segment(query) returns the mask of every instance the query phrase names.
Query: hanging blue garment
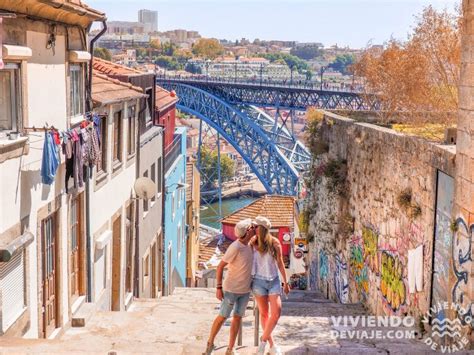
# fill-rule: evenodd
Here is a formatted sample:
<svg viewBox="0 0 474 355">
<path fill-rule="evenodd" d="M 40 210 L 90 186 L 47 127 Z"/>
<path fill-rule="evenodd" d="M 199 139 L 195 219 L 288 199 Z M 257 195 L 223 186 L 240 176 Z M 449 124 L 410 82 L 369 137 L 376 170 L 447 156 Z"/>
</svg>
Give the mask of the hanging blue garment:
<svg viewBox="0 0 474 355">
<path fill-rule="evenodd" d="M 41 169 L 41 175 L 43 184 L 51 185 L 54 181 L 55 176 L 59 165 L 59 160 L 58 151 L 53 138 L 51 134 L 45 131 L 45 137 L 43 149 L 43 153 Z"/>
</svg>

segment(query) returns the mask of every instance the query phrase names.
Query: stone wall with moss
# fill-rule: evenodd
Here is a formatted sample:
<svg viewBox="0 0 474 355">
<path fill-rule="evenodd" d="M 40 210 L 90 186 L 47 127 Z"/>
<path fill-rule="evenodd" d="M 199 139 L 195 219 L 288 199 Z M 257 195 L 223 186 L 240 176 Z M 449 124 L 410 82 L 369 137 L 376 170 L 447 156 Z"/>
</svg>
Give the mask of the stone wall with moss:
<svg viewBox="0 0 474 355">
<path fill-rule="evenodd" d="M 455 169 L 455 147 L 437 145 L 416 137 L 404 135 L 393 130 L 366 123 L 361 123 L 333 114 L 327 113 L 309 124 L 309 143 L 314 159 L 307 183 L 310 195 L 306 208 L 309 214 L 309 285 L 314 289 L 319 289 L 331 299 L 344 303 L 363 302 L 371 313 L 378 315 L 412 315 L 418 318 L 429 310 L 431 288 L 437 170 L 454 177 Z M 423 245 L 423 287 L 421 292 L 408 293 L 408 250 Z"/>
</svg>

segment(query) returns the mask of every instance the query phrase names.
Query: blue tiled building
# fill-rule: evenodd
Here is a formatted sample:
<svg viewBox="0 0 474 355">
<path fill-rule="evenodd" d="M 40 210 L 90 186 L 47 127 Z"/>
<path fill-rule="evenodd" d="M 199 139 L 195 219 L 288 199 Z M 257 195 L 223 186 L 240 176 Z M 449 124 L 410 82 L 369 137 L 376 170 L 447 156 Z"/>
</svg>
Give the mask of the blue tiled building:
<svg viewBox="0 0 474 355">
<path fill-rule="evenodd" d="M 184 287 L 186 284 L 186 240 L 187 236 L 186 219 L 186 179 L 186 127 L 176 127 L 173 141 L 165 150 L 165 204 L 164 227 L 165 232 L 164 251 L 164 295 L 171 294 L 175 287 Z"/>
</svg>

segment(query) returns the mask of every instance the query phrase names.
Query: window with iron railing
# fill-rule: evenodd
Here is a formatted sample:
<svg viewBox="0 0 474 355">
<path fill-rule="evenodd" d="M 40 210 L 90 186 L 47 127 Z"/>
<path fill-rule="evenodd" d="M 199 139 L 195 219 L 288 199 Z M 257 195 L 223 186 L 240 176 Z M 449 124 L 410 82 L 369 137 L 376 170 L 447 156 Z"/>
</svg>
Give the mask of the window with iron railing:
<svg viewBox="0 0 474 355">
<path fill-rule="evenodd" d="M 182 152 L 181 151 L 181 135 L 177 135 L 174 139 L 172 143 L 165 149 L 165 174 L 167 173 L 173 164 L 178 158 Z"/>
</svg>

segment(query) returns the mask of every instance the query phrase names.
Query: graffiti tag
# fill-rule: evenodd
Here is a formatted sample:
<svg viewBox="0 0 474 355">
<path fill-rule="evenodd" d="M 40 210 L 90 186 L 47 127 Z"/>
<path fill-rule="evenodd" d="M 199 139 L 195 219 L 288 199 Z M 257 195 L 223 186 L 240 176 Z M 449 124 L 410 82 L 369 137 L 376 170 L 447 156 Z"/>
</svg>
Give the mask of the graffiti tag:
<svg viewBox="0 0 474 355">
<path fill-rule="evenodd" d="M 344 304 L 349 302 L 349 293 L 347 264 L 340 255 L 337 254 L 335 258 L 335 262 L 336 268 L 335 266 L 334 280 L 335 290 L 338 298 L 340 302 Z"/>
<path fill-rule="evenodd" d="M 406 298 L 406 288 L 403 279 L 403 266 L 399 258 L 384 251 L 381 257 L 381 270 L 380 289 L 383 296 L 391 310 L 395 312 L 399 310 L 401 306 L 405 304 Z"/>
</svg>

